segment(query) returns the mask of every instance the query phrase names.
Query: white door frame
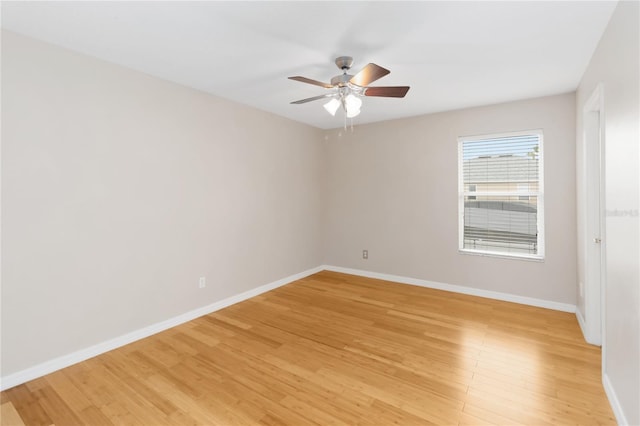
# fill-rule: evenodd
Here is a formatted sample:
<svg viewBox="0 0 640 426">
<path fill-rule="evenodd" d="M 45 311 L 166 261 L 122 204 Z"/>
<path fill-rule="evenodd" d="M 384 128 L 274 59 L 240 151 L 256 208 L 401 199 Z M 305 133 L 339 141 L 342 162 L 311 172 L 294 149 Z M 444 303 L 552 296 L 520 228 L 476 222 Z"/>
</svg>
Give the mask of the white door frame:
<svg viewBox="0 0 640 426">
<path fill-rule="evenodd" d="M 604 147 L 605 139 L 603 86 L 600 82 L 583 107 L 584 174 L 585 200 L 585 222 L 583 239 L 585 258 L 585 275 L 584 292 L 585 314 L 585 338 L 590 344 L 603 345 L 604 339 L 604 321 L 605 317 L 604 304 L 606 276 L 605 260 L 606 248 L 604 214 L 605 216 L 604 183 Z"/>
</svg>

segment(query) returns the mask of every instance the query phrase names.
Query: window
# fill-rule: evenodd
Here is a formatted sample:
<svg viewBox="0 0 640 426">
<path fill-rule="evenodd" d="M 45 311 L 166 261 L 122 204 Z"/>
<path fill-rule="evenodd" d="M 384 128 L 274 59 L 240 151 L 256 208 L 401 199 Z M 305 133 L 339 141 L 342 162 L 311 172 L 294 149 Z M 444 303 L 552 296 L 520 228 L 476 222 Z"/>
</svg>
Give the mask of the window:
<svg viewBox="0 0 640 426">
<path fill-rule="evenodd" d="M 459 247 L 462 252 L 542 259 L 544 255 L 543 196 L 543 159 L 542 148 L 543 136 L 541 131 L 528 131 L 515 133 L 459 138 Z"/>
</svg>

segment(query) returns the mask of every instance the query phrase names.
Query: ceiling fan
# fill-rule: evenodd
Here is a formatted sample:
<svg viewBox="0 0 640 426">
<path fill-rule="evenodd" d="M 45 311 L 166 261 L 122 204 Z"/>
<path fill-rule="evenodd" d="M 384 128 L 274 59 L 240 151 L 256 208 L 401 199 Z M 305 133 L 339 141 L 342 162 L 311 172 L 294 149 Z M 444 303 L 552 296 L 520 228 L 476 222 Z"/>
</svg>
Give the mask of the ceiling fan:
<svg viewBox="0 0 640 426">
<path fill-rule="evenodd" d="M 390 97 L 403 98 L 411 87 L 407 86 L 384 86 L 372 87 L 368 85 L 390 73 L 390 71 L 373 63 L 367 65 L 355 75 L 347 74 L 353 63 L 353 58 L 348 56 L 342 56 L 335 59 L 336 66 L 343 71 L 343 74 L 333 77 L 330 83 L 326 83 L 300 76 L 289 77 L 289 79 L 322 87 L 332 89 L 330 93 L 291 102 L 291 104 L 301 104 L 327 98 L 331 99 L 323 106 L 331 115 L 335 115 L 341 105 L 347 118 L 353 118 L 359 114 L 362 103 L 361 96 Z"/>
</svg>

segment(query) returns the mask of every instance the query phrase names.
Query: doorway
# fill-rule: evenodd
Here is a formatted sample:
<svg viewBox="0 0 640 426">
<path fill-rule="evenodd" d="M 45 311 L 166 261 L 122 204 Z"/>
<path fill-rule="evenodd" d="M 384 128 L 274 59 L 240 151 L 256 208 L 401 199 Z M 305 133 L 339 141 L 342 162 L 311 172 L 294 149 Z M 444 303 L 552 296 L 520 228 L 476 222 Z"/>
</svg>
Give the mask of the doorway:
<svg viewBox="0 0 640 426">
<path fill-rule="evenodd" d="M 585 338 L 589 343 L 601 346 L 603 342 L 604 300 L 605 268 L 604 207 L 604 110 L 602 85 L 598 85 L 585 105 L 583 111 L 584 146 L 585 150 L 585 207 L 586 212 L 585 233 L 583 237 L 585 254 L 585 278 L 584 287 L 579 290 L 584 295 L 585 319 Z"/>
</svg>

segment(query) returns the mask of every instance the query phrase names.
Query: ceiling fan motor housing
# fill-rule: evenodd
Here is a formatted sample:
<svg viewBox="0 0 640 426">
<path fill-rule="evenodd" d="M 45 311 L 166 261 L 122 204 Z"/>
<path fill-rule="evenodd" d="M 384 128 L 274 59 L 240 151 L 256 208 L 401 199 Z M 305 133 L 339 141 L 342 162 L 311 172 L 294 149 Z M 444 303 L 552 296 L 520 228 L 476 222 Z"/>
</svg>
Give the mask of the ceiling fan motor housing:
<svg viewBox="0 0 640 426">
<path fill-rule="evenodd" d="M 345 74 L 340 75 L 336 76 L 331 79 L 331 85 L 339 87 L 345 87 L 353 76 L 345 73 Z"/>
</svg>

